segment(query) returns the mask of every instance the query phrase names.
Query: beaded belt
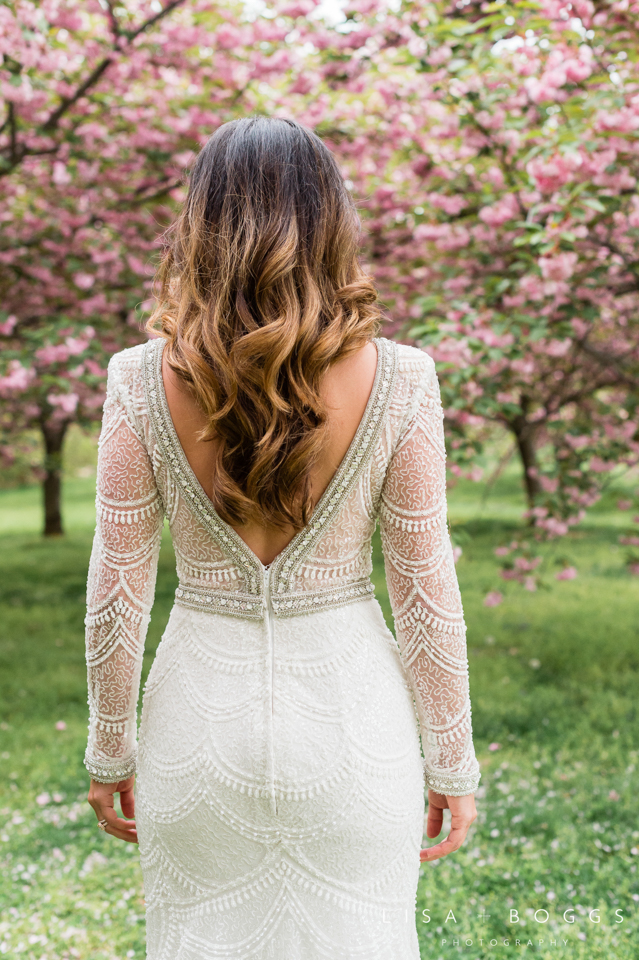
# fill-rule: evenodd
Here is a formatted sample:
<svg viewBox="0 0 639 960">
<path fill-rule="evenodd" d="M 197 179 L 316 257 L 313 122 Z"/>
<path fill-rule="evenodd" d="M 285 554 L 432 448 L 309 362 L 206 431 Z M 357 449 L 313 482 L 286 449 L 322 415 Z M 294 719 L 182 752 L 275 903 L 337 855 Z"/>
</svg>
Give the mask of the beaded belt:
<svg viewBox="0 0 639 960">
<path fill-rule="evenodd" d="M 368 577 L 360 580 L 321 590 L 274 595 L 271 599 L 272 610 L 276 616 L 285 617 L 300 615 L 317 610 L 341 606 L 373 595 L 374 587 Z M 239 592 L 227 592 L 189 585 L 180 584 L 175 592 L 176 604 L 198 610 L 208 610 L 227 615 L 251 619 L 263 619 L 266 610 L 263 597 Z"/>
</svg>

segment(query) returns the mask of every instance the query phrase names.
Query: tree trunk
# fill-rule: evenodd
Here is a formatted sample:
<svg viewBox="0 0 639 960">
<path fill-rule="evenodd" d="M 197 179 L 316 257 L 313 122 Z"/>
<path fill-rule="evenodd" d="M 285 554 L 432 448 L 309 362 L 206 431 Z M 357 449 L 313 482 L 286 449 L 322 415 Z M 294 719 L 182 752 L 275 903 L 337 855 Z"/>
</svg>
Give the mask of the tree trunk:
<svg viewBox="0 0 639 960">
<path fill-rule="evenodd" d="M 44 519 L 43 536 L 61 536 L 63 532 L 61 505 L 61 492 L 62 452 L 65 435 L 68 427 L 68 421 L 42 421 L 41 426 L 45 448 L 44 468 L 45 473 L 42 485 L 43 493 Z"/>
<path fill-rule="evenodd" d="M 535 505 L 537 495 L 541 492 L 541 487 L 537 476 L 529 471 L 536 469 L 537 465 L 535 445 L 535 426 L 526 420 L 526 414 L 528 403 L 526 398 L 522 398 L 522 414 L 512 420 L 509 425 L 515 437 L 523 471 L 524 487 L 528 506 L 531 510 Z"/>
<path fill-rule="evenodd" d="M 536 476 L 530 474 L 530 468 L 536 468 L 536 460 L 533 436 L 531 431 L 523 431 L 520 433 L 516 434 L 517 445 L 522 463 L 524 474 L 524 483 L 528 506 L 532 509 L 535 505 L 536 496 L 541 490 L 539 482 Z"/>
</svg>

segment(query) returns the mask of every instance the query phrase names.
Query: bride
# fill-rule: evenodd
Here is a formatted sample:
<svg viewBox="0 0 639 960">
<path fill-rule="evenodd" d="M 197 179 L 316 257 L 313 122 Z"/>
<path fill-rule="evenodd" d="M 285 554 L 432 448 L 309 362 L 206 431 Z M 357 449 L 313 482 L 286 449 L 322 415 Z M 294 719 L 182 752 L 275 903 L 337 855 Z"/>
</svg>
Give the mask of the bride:
<svg viewBox="0 0 639 960">
<path fill-rule="evenodd" d="M 85 764 L 91 776 L 89 800 L 103 831 L 139 845 L 147 908 L 147 959 L 161 960 L 420 960 L 414 907 L 421 862 L 431 862 L 458 849 L 476 815 L 474 797 L 480 776 L 472 739 L 465 626 L 447 524 L 443 416 L 434 364 L 426 352 L 380 337 L 376 289 L 359 265 L 360 218 L 331 153 L 314 133 L 293 120 L 254 116 L 222 124 L 197 157 L 183 209 L 167 234 L 148 343 L 117 353 L 110 362 L 99 453 L 96 530 L 89 571 L 86 628 L 90 723 Z M 173 539 L 179 582 L 172 611 L 144 689 L 139 734 L 136 715 L 144 644 L 153 600 L 158 556 L 165 517 Z M 379 522 L 396 638 L 387 628 L 371 582 L 371 538 Z M 429 839 L 440 835 L 445 808 L 451 811 L 451 831 L 441 842 L 421 851 L 426 790 Z"/>
</svg>

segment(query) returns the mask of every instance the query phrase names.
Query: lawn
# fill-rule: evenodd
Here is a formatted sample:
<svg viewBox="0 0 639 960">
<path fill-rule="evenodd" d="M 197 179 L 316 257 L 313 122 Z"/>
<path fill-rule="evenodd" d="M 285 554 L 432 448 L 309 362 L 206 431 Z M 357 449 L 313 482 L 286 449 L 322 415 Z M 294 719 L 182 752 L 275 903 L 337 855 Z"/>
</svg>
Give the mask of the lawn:
<svg viewBox="0 0 639 960">
<path fill-rule="evenodd" d="M 463 552 L 457 565 L 467 621 L 475 739 L 483 775 L 478 795 L 479 816 L 464 847 L 454 856 L 423 867 L 418 898 L 418 923 L 423 959 L 534 956 L 543 958 L 636 960 L 639 950 L 636 796 L 639 792 L 639 720 L 637 709 L 639 662 L 639 580 L 627 574 L 617 539 L 625 517 L 614 510 L 614 490 L 562 544 L 547 546 L 547 587 L 531 594 L 514 583 L 500 584 L 492 548 L 513 535 L 522 504 L 515 476 L 509 469 L 491 490 L 460 482 L 450 493 L 451 530 Z M 83 628 L 85 579 L 93 529 L 93 480 L 75 477 L 65 483 L 67 537 L 46 543 L 39 536 L 39 496 L 36 488 L 0 491 L 1 674 L 0 773 L 0 954 L 43 960 L 144 958 L 144 906 L 137 848 L 100 834 L 86 799 L 88 780 L 82 764 L 87 721 Z M 170 609 L 175 582 L 170 540 L 166 536 L 161 555 L 156 600 L 147 643 L 145 670 L 149 668 Z M 552 562 L 565 556 L 580 570 L 577 580 L 555 582 Z M 390 618 L 379 545 L 376 541 L 375 589 L 386 614 Z M 504 603 L 492 609 L 482 605 L 486 592 L 502 588 Z"/>
</svg>

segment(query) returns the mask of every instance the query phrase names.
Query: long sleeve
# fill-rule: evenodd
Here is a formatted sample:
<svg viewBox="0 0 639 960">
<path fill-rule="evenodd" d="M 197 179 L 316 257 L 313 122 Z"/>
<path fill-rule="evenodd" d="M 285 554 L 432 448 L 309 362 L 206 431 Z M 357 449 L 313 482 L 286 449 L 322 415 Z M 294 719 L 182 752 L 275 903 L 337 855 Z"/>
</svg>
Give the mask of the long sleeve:
<svg viewBox="0 0 639 960">
<path fill-rule="evenodd" d="M 432 359 L 424 353 L 421 374 L 408 403 L 385 478 L 379 516 L 387 582 L 400 654 L 415 698 L 423 752 L 426 787 L 445 795 L 460 796 L 475 792 L 480 778 L 472 737 L 465 622 L 447 522 L 446 465 L 442 409 L 437 377 Z"/>
<path fill-rule="evenodd" d="M 99 444 L 96 507 L 96 526 L 87 584 L 86 653 L 88 678 L 89 734 L 84 763 L 93 779 L 103 782 L 118 782 L 131 776 L 135 769 L 137 726 L 137 709 L 144 645 L 153 601 L 163 519 L 163 512 L 150 459 L 136 426 L 134 407 L 130 399 L 117 354 L 109 364 L 107 392 Z"/>
</svg>

